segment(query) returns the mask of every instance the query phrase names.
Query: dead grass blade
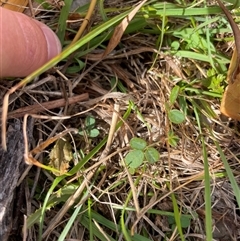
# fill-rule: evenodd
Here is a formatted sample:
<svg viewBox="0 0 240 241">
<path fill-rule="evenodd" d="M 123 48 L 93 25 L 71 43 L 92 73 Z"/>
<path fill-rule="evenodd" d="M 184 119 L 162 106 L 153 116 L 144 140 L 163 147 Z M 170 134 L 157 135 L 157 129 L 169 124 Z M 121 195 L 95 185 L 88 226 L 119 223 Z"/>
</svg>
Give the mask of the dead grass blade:
<svg viewBox="0 0 240 241">
<path fill-rule="evenodd" d="M 90 3 L 90 4 L 86 17 L 84 19 L 83 24 L 82 22 L 81 26 L 78 31 L 71 43 L 70 46 L 72 45 L 79 40 L 83 33 L 86 28 L 87 24 L 88 24 L 93 12 L 97 2 L 97 0 L 91 0 Z"/>
<path fill-rule="evenodd" d="M 143 208 L 141 210 L 139 214 L 139 215 L 134 223 L 131 228 L 131 232 L 134 233 L 134 229 L 135 229 L 138 223 L 148 210 L 151 209 L 151 208 L 162 200 L 178 190 L 182 188 L 188 184 L 203 177 L 204 175 L 204 171 L 202 171 L 197 174 L 192 176 L 191 177 L 188 181 L 187 180 L 184 184 L 180 185 L 164 195 L 159 199 L 157 200 L 153 200 L 153 202 L 151 202 Z"/>
<path fill-rule="evenodd" d="M 133 18 L 139 10 L 144 4 L 147 0 L 144 0 L 130 12 L 128 16 L 125 17 L 122 21 L 115 29 L 112 36 L 104 53 L 97 55 L 95 55 L 95 60 L 100 60 L 104 58 L 110 53 L 114 50 L 114 49 L 119 43 L 127 27 Z"/>
<path fill-rule="evenodd" d="M 14 86 L 9 90 L 8 90 L 3 99 L 2 116 L 2 131 L 1 135 L 2 139 L 2 146 L 3 150 L 7 150 L 6 139 L 6 132 L 7 120 L 9 97 L 10 95 L 20 88 L 25 85 L 25 83 L 21 81 L 21 82 Z"/>
<path fill-rule="evenodd" d="M 103 54 L 103 58 L 108 55 L 108 54 L 112 52 L 112 51 L 119 43 L 127 27 L 133 18 L 139 10 L 147 0 L 145 0 L 141 3 L 130 12 L 128 16 L 126 16 L 120 24 L 116 27 L 112 36 L 104 53 Z"/>
<path fill-rule="evenodd" d="M 105 158 L 108 154 L 111 148 L 111 146 L 114 136 L 116 129 L 116 127 L 118 119 L 120 109 L 120 105 L 117 103 L 115 103 L 114 106 L 114 111 L 112 116 L 112 120 L 109 132 L 107 143 L 105 149 L 102 153 L 101 157 L 99 158 L 101 159 Z"/>
<path fill-rule="evenodd" d="M 26 114 L 36 114 L 44 110 L 48 110 L 56 108 L 65 106 L 65 105 L 67 101 L 69 105 L 72 104 L 88 100 L 89 96 L 88 93 L 84 93 L 86 94 L 83 94 L 68 98 L 69 99 L 64 99 L 64 98 L 56 100 L 32 105 L 21 108 L 20 108 L 9 113 L 7 117 L 9 119 L 14 118 L 18 118 L 22 117 Z"/>
</svg>

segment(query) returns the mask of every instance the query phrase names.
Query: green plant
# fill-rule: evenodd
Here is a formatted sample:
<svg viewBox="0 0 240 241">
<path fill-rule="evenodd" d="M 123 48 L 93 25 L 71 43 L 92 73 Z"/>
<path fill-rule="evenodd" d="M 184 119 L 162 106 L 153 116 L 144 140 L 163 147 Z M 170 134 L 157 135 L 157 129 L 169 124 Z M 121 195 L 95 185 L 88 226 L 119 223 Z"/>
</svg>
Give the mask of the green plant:
<svg viewBox="0 0 240 241">
<path fill-rule="evenodd" d="M 207 79 L 203 81 L 203 85 L 208 88 L 209 91 L 214 92 L 219 94 L 223 94 L 224 90 L 224 86 L 223 83 L 226 78 L 225 76 L 221 74 L 217 74 L 217 73 L 215 69 L 209 69 L 207 72 Z"/>
<path fill-rule="evenodd" d="M 155 163 L 156 162 L 160 159 L 160 155 L 158 151 L 155 148 L 151 147 L 147 147 L 147 142 L 144 140 L 140 138 L 135 137 L 130 140 L 130 145 L 132 149 L 126 156 L 125 159 L 125 161 L 129 168 L 134 171 L 134 170 L 140 166 L 141 166 L 144 161 L 145 160 L 151 164 Z"/>
<path fill-rule="evenodd" d="M 181 90 L 180 86 L 176 85 L 175 85 L 171 91 L 170 95 L 169 100 L 165 105 L 169 121 L 174 124 L 180 124 L 184 122 L 185 120 L 185 114 L 181 111 L 177 109 L 173 109 L 173 106 L 179 96 L 180 90 Z M 173 130 L 171 129 L 168 133 L 168 142 L 171 146 L 175 147 L 176 146 L 179 139 L 180 138 L 176 135 L 175 134 Z"/>
<path fill-rule="evenodd" d="M 96 121 L 95 118 L 91 116 L 87 116 L 84 123 L 85 127 L 83 131 L 83 129 L 79 129 L 79 132 L 78 133 L 83 136 L 84 136 L 85 133 L 88 137 L 89 137 L 93 138 L 98 136 L 99 135 L 99 131 L 96 127 L 95 129 L 95 125 Z"/>
<path fill-rule="evenodd" d="M 185 216 L 181 216 L 180 218 L 181 226 L 182 228 L 186 228 L 190 226 L 191 218 L 192 217 Z M 174 230 L 176 226 L 176 221 L 174 217 L 172 216 L 168 216 L 168 222 L 171 226 L 171 229 Z"/>
<path fill-rule="evenodd" d="M 179 140 L 179 137 L 176 135 L 175 134 L 173 131 L 174 130 L 170 130 L 168 133 L 168 142 L 171 146 L 176 147 Z"/>
<path fill-rule="evenodd" d="M 180 88 L 177 84 L 172 90 L 170 94 L 169 101 L 166 105 L 166 109 L 168 114 L 168 117 L 171 123 L 178 124 L 180 124 L 184 122 L 185 120 L 185 115 L 181 111 L 176 109 L 172 109 L 173 106 L 175 102 L 176 101 L 180 91 Z"/>
</svg>

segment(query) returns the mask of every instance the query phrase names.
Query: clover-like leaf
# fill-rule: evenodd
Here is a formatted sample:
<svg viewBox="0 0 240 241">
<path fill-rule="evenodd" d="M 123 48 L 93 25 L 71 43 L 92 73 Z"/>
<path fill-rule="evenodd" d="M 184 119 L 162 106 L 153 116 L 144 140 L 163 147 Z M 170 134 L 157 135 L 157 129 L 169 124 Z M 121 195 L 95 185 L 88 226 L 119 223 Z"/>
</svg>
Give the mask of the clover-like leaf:
<svg viewBox="0 0 240 241">
<path fill-rule="evenodd" d="M 141 150 L 143 150 L 147 145 L 146 141 L 140 138 L 135 137 L 130 140 L 130 145 L 132 149 Z"/>
<path fill-rule="evenodd" d="M 90 129 L 88 134 L 89 136 L 89 137 L 93 138 L 98 136 L 100 132 L 99 131 L 99 130 L 95 128 L 91 130 Z"/>
<path fill-rule="evenodd" d="M 93 128 L 95 126 L 95 122 L 96 122 L 95 118 L 91 116 L 87 116 L 85 120 L 85 123 L 86 127 L 87 127 L 90 128 L 88 127 Z"/>
<path fill-rule="evenodd" d="M 134 169 L 139 167 L 143 162 L 144 158 L 144 154 L 142 150 L 134 150 L 130 151 L 126 156 L 125 159 L 126 164 L 131 168 L 135 168 Z"/>
<path fill-rule="evenodd" d="M 160 155 L 158 151 L 154 148 L 152 147 L 150 147 L 146 149 L 145 154 L 146 159 L 150 164 L 151 162 L 151 164 L 156 162 L 159 161 L 160 157 Z"/>
<path fill-rule="evenodd" d="M 174 109 L 172 110 L 170 110 L 168 116 L 170 121 L 175 124 L 182 124 L 180 123 L 184 122 L 185 118 L 185 116 L 181 111 Z"/>
</svg>

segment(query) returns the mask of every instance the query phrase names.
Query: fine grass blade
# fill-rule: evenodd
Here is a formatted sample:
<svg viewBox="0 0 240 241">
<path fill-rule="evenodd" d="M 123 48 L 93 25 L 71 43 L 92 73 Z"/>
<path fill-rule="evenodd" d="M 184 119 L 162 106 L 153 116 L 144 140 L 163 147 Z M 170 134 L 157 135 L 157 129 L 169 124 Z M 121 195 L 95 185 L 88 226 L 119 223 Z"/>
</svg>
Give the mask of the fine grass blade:
<svg viewBox="0 0 240 241">
<path fill-rule="evenodd" d="M 67 21 L 70 10 L 73 0 L 67 0 L 69 1 L 65 1 L 64 4 L 63 9 L 62 7 L 58 23 L 58 28 L 57 35 L 60 40 L 60 41 L 62 45 L 63 46 L 65 34 L 67 26 Z"/>
<path fill-rule="evenodd" d="M 237 183 L 233 173 L 227 160 L 222 150 L 217 141 L 214 141 L 215 144 L 217 148 L 220 155 L 221 159 L 223 162 L 225 169 L 227 173 L 227 175 L 231 184 L 231 186 L 233 190 L 234 195 L 235 195 L 238 206 L 239 209 L 240 207 L 240 189 Z"/>
<path fill-rule="evenodd" d="M 204 163 L 204 178 L 205 196 L 204 194 L 205 200 L 205 221 L 206 237 L 206 241 L 212 241 L 212 218 L 211 199 L 211 193 L 210 176 L 208 164 L 207 152 L 204 137 L 202 136 L 201 135 L 202 152 Z M 198 127 L 200 131 L 200 134 L 202 134 L 202 130 L 201 123 L 199 115 L 197 108 L 194 107 L 194 111 L 196 118 Z"/>
</svg>

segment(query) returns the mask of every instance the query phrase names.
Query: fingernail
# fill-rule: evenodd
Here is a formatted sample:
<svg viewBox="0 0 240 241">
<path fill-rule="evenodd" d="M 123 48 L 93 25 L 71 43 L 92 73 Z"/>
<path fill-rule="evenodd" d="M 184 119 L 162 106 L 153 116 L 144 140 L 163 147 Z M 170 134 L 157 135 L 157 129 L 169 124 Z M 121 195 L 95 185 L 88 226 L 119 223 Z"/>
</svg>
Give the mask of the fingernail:
<svg viewBox="0 0 240 241">
<path fill-rule="evenodd" d="M 49 61 L 51 59 L 60 53 L 62 49 L 61 44 L 58 38 L 54 32 L 49 28 L 45 25 L 41 24 L 41 26 L 40 26 L 45 36 L 45 37 L 47 43 L 48 53 L 48 57 Z"/>
</svg>

